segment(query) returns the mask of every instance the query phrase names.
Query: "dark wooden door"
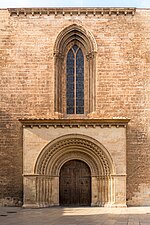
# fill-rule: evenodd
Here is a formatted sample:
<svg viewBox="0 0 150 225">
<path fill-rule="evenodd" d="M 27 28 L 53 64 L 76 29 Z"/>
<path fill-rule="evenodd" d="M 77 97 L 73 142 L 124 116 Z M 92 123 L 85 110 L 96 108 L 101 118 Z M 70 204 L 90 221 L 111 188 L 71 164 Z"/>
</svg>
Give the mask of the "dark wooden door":
<svg viewBox="0 0 150 225">
<path fill-rule="evenodd" d="M 82 161 L 78 160 L 71 160 L 64 164 L 61 169 L 60 174 L 60 205 L 81 206 L 90 206 L 91 202 L 91 176 L 90 169 L 87 164 Z"/>
</svg>

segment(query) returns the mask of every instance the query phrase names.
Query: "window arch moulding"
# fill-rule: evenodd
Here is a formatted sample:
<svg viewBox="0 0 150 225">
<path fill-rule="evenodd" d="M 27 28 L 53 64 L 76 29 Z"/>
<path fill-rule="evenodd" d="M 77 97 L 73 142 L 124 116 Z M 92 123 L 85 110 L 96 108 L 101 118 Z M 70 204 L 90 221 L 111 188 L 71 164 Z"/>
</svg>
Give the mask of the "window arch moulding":
<svg viewBox="0 0 150 225">
<path fill-rule="evenodd" d="M 66 69 L 67 55 L 70 50 L 73 46 L 77 46 L 83 52 L 84 60 L 84 115 L 81 116 L 86 116 L 86 115 L 95 111 L 96 105 L 96 59 L 97 45 L 95 40 L 92 34 L 86 31 L 83 27 L 74 24 L 62 30 L 57 37 L 54 48 L 55 66 L 55 109 L 54 107 L 55 112 L 59 114 L 63 117 L 70 116 L 67 112 L 67 103 L 66 80 Z M 78 117 L 78 112 L 77 115 Z M 71 114 L 74 115 L 76 114 Z"/>
</svg>

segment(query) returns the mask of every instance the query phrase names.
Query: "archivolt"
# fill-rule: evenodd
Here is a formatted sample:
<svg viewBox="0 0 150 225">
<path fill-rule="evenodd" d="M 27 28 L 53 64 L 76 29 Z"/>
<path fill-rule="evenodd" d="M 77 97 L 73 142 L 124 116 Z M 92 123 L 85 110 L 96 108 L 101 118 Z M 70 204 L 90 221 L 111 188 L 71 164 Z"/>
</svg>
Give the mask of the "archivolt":
<svg viewBox="0 0 150 225">
<path fill-rule="evenodd" d="M 99 142 L 92 138 L 84 135 L 71 134 L 73 135 L 65 135 L 58 138 L 49 143 L 42 151 L 38 157 L 37 160 L 35 167 L 35 174 L 47 175 L 54 176 L 59 176 L 59 173 L 61 168 L 64 163 L 70 160 L 74 159 L 78 159 L 83 161 L 88 164 L 91 170 L 91 175 L 94 176 L 104 176 L 112 174 L 114 172 L 114 168 L 112 159 L 110 155 L 106 149 Z"/>
<path fill-rule="evenodd" d="M 64 53 L 64 49 L 65 50 L 67 45 L 74 40 L 76 40 L 80 42 L 85 48 L 87 52 L 87 54 L 89 54 L 93 52 L 97 52 L 97 45 L 95 39 L 91 33 L 87 31 L 82 27 L 76 24 L 72 24 L 72 25 L 66 28 L 60 32 L 56 40 L 54 48 L 54 52 L 55 54 L 59 53 L 60 54 Z"/>
</svg>

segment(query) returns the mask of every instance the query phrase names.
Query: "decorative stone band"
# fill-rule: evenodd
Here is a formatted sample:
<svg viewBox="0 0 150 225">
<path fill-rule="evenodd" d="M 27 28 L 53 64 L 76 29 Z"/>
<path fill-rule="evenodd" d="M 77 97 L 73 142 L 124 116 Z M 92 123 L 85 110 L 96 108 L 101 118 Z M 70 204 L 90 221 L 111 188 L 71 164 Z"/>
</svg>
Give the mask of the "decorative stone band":
<svg viewBox="0 0 150 225">
<path fill-rule="evenodd" d="M 35 118 L 29 119 L 31 118 L 23 118 L 19 120 L 23 125 L 23 127 L 28 127 L 32 128 L 36 126 L 36 127 L 40 128 L 43 127 L 47 128 L 51 127 L 58 128 L 66 128 L 64 127 L 77 128 L 83 127 L 87 128 L 90 127 L 94 128 L 99 127 L 103 128 L 106 127 L 111 128 L 112 126 L 116 126 L 117 128 L 122 127 L 126 127 L 130 119 L 126 118 L 105 119 L 57 119 Z"/>
<path fill-rule="evenodd" d="M 47 15 L 47 16 L 54 15 L 56 18 L 58 14 L 63 16 L 67 15 L 74 16 L 72 15 L 78 16 L 83 15 L 87 16 L 90 15 L 97 16 L 101 15 L 102 17 L 105 13 L 106 14 L 110 16 L 115 14 L 116 16 L 124 14 L 125 16 L 128 15 L 134 15 L 136 11 L 136 8 L 12 8 L 8 9 L 11 16 L 18 16 L 23 15 L 25 16 L 30 15 L 34 16 L 35 15 L 40 15 L 38 16 Z"/>
</svg>

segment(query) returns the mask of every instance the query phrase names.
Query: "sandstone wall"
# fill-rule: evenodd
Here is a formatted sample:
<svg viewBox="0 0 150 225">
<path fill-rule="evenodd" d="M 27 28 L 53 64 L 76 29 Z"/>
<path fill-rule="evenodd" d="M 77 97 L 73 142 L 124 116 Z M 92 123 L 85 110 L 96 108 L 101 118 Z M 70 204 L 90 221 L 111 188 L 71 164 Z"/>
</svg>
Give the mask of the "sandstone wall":
<svg viewBox="0 0 150 225">
<path fill-rule="evenodd" d="M 53 53 L 55 41 L 58 34 L 65 28 L 73 23 L 82 26 L 87 30 L 92 33 L 97 43 L 96 70 L 96 112 L 92 115 L 98 118 L 127 117 L 131 119 L 127 129 L 127 199 L 129 205 L 150 205 L 150 99 L 150 10 L 137 9 L 134 16 L 130 15 L 95 15 L 68 15 L 44 15 L 10 16 L 9 10 L 0 10 L 0 69 L 1 73 L 0 86 L 0 172 L 0 198 L 2 204 L 21 204 L 22 197 L 22 126 L 18 120 L 23 117 L 50 118 L 56 117 L 54 110 L 54 57 Z"/>
</svg>

